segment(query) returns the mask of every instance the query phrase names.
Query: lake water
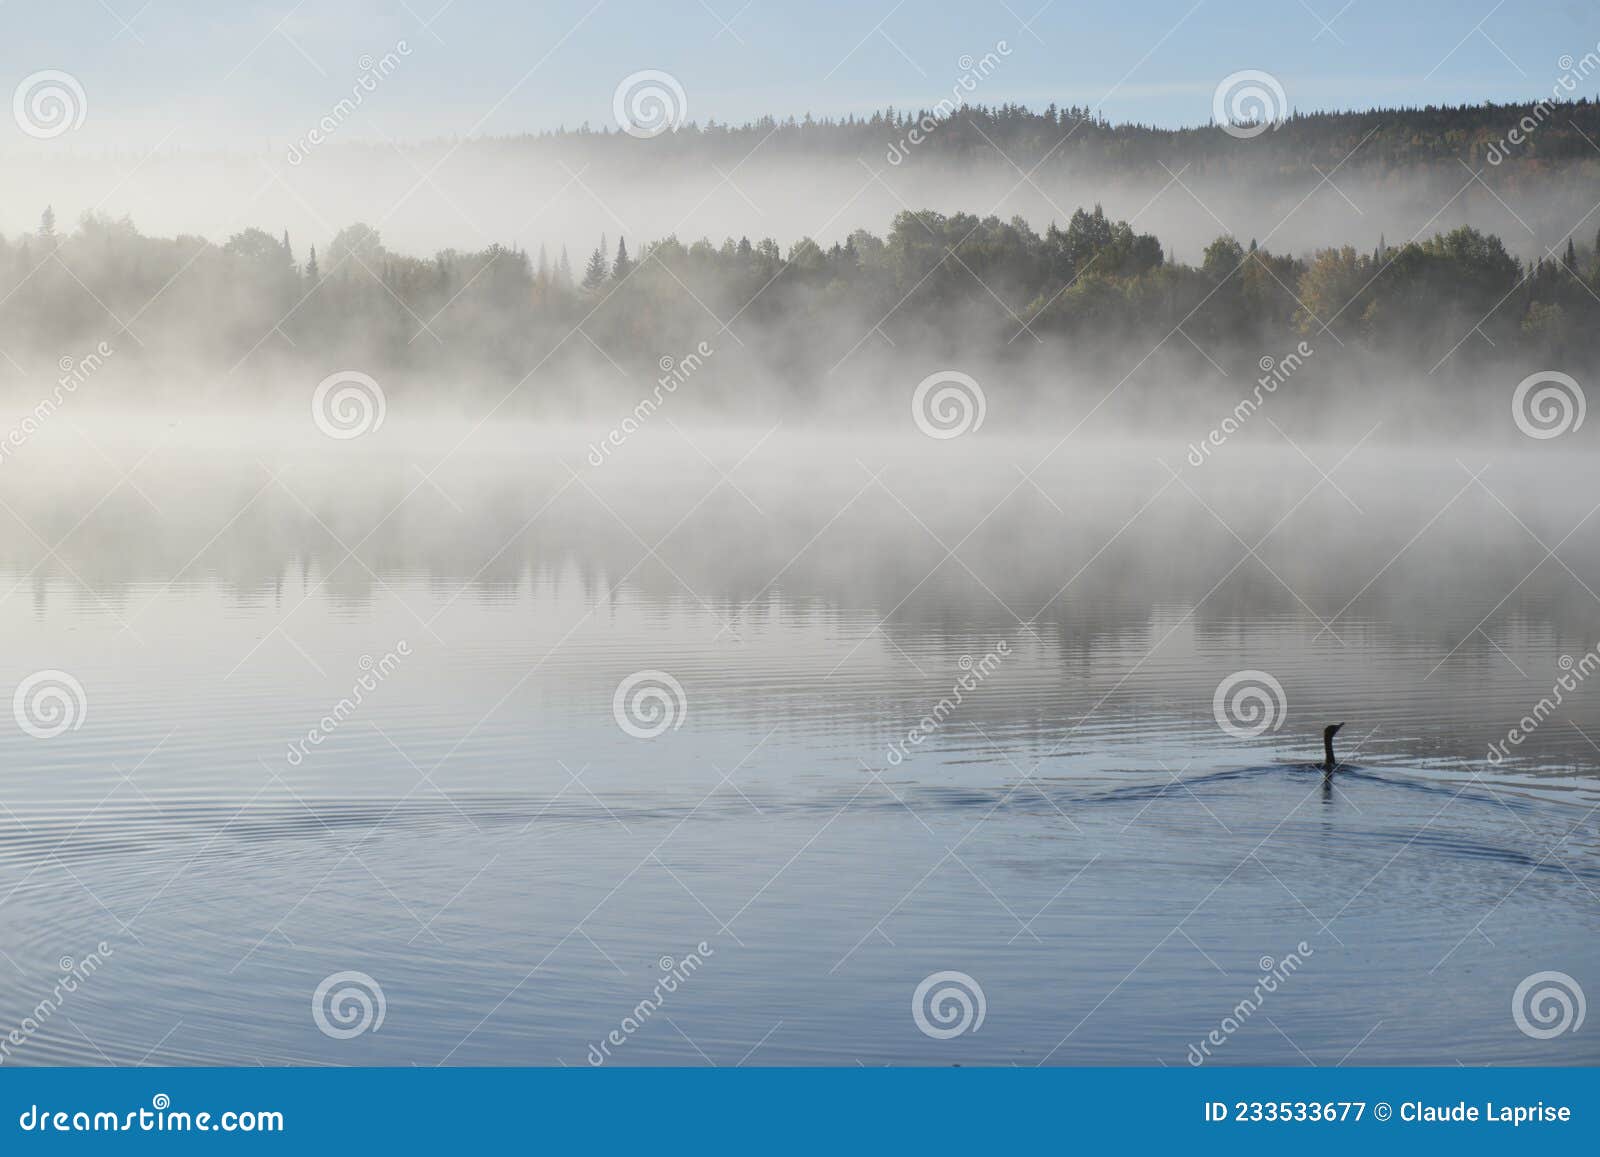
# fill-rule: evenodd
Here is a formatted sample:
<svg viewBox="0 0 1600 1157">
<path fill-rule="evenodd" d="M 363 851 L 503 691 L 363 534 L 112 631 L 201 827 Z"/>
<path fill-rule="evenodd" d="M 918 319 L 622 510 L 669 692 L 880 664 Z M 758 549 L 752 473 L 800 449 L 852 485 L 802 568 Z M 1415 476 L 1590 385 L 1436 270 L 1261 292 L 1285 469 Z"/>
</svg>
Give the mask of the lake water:
<svg viewBox="0 0 1600 1157">
<path fill-rule="evenodd" d="M 590 465 L 591 432 L 391 430 L 357 442 L 279 443 L 262 434 L 219 452 L 216 432 L 60 431 L 0 468 L 0 598 L 4 691 L 26 690 L 0 732 L 0 1023 L 5 1064 L 1168 1064 L 1600 1063 L 1596 1027 L 1530 1036 L 1557 1005 L 1517 987 L 1543 971 L 1600 993 L 1600 679 L 1584 682 L 1582 658 L 1600 643 L 1600 464 L 1555 443 L 1417 452 L 1374 444 L 1231 446 L 1196 468 L 1180 440 L 1095 447 L 975 434 L 948 442 L 660 426 Z M 1575 688 L 1492 762 L 1486 754 L 1556 686 L 1570 660 Z M 1266 696 L 1254 721 L 1213 698 L 1237 673 Z M 1322 726 L 1340 720 L 1342 771 L 1320 772 Z"/>
</svg>

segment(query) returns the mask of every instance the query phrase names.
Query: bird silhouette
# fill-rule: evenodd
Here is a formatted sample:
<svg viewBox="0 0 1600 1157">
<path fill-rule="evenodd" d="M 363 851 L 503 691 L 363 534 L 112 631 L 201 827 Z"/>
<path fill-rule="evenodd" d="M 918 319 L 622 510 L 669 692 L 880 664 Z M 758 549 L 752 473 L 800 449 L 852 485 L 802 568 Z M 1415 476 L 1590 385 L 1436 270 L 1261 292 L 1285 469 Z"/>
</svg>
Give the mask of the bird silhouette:
<svg viewBox="0 0 1600 1157">
<path fill-rule="evenodd" d="M 1323 767 L 1326 775 L 1331 775 L 1337 766 L 1337 762 L 1334 751 L 1333 742 L 1334 737 L 1345 724 L 1342 722 L 1326 726 L 1323 733 L 1325 756 Z"/>
</svg>

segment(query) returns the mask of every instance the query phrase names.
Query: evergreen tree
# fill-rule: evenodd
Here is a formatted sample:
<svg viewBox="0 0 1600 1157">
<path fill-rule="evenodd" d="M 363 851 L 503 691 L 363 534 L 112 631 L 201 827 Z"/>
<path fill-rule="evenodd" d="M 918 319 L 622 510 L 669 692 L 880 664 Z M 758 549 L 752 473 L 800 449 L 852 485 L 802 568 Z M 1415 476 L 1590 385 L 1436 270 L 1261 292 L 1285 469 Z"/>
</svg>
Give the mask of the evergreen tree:
<svg viewBox="0 0 1600 1157">
<path fill-rule="evenodd" d="M 606 240 L 602 234 L 601 244 L 593 252 L 587 264 L 582 284 L 583 288 L 591 291 L 596 290 L 605 283 L 607 276 L 607 263 L 605 254 Z"/>
<path fill-rule="evenodd" d="M 41 216 L 39 231 L 39 237 L 52 240 L 56 235 L 55 227 L 56 219 L 52 206 L 47 206 Z"/>
<path fill-rule="evenodd" d="M 314 285 L 320 280 L 320 273 L 317 260 L 315 247 L 313 245 L 309 251 L 309 256 L 305 271 L 307 279 Z"/>
<path fill-rule="evenodd" d="M 626 277 L 631 271 L 634 264 L 627 253 L 625 238 L 619 238 L 619 244 L 616 257 L 612 269 L 612 276 L 616 279 L 620 280 Z"/>
<path fill-rule="evenodd" d="M 283 234 L 282 247 L 287 261 L 292 266 L 294 262 L 292 248 L 288 231 L 286 228 Z"/>
<path fill-rule="evenodd" d="M 1573 239 L 1569 236 L 1568 244 L 1564 260 L 1567 268 L 1575 274 L 1577 271 L 1577 258 Z"/>
</svg>

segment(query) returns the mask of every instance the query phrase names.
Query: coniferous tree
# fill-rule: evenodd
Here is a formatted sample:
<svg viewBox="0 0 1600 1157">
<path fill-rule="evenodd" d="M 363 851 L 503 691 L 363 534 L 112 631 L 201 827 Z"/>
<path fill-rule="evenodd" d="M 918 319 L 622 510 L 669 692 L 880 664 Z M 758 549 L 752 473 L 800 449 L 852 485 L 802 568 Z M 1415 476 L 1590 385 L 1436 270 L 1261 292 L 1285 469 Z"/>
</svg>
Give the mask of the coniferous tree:
<svg viewBox="0 0 1600 1157">
<path fill-rule="evenodd" d="M 600 246 L 594 250 L 588 262 L 582 284 L 584 289 L 591 291 L 596 290 L 606 282 L 608 268 L 605 254 L 606 240 L 603 234 Z"/>
<path fill-rule="evenodd" d="M 628 254 L 624 237 L 620 238 L 616 257 L 612 269 L 613 278 L 620 280 L 626 277 L 631 271 L 634 264 Z"/>
</svg>

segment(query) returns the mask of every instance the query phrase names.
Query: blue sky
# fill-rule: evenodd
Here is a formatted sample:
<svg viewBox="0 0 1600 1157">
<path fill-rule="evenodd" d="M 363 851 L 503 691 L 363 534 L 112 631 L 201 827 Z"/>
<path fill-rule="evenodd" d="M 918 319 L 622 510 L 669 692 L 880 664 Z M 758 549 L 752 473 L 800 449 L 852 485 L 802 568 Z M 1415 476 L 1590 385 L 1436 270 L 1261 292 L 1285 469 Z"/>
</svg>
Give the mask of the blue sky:
<svg viewBox="0 0 1600 1157">
<path fill-rule="evenodd" d="M 980 57 L 1004 40 L 1011 52 L 975 95 L 982 100 L 1089 105 L 1112 118 L 1176 125 L 1205 122 L 1218 80 L 1240 69 L 1263 69 L 1278 77 L 1296 109 L 1533 98 L 1550 93 L 1563 55 L 1580 57 L 1600 42 L 1600 6 L 1591 1 L 1287 0 L 1138 0 L 1093 4 L 1020 0 L 956 3 L 945 0 L 680 0 L 671 4 L 618 0 L 306 0 L 303 4 L 179 0 L 70 0 L 53 6 L 13 3 L 0 6 L 0 76 L 8 90 L 39 69 L 66 70 L 82 84 L 90 110 L 74 147 L 167 140 L 174 147 L 292 138 L 350 89 L 364 55 L 377 57 L 406 40 L 411 54 L 341 133 L 369 138 L 508 133 L 612 121 L 611 98 L 620 78 L 644 68 L 668 71 L 683 85 L 692 119 L 742 120 L 761 113 L 834 115 L 880 107 L 931 105 L 951 91 L 963 56 Z"/>
</svg>

